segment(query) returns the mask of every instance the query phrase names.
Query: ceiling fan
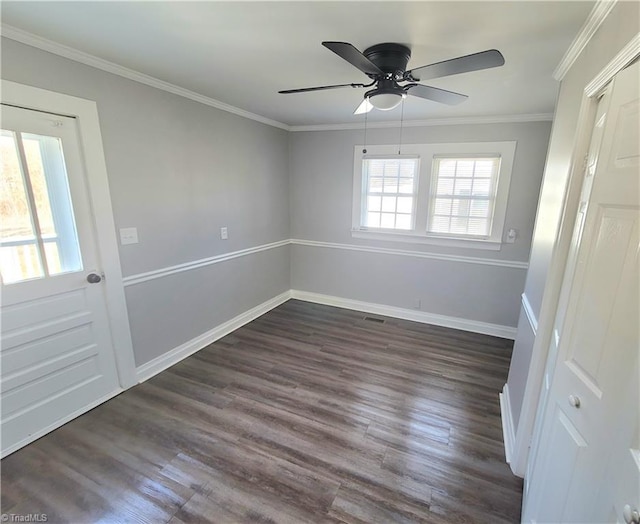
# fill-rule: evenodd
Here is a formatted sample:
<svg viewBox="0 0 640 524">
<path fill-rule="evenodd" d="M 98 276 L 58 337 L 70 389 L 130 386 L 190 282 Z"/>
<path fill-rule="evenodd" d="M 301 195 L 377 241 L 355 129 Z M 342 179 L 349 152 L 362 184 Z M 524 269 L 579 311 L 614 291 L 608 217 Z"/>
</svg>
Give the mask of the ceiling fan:
<svg viewBox="0 0 640 524">
<path fill-rule="evenodd" d="M 412 51 L 406 46 L 395 43 L 384 43 L 375 45 L 361 52 L 348 42 L 330 42 L 326 41 L 321 44 L 367 75 L 373 82 L 366 84 L 356 83 L 322 86 L 278 91 L 282 94 L 298 93 L 347 87 L 358 88 L 374 87 L 365 93 L 363 101 L 353 113 L 360 114 L 371 111 L 374 107 L 381 110 L 390 110 L 398 106 L 407 94 L 449 105 L 456 105 L 466 100 L 469 96 L 458 93 L 417 83 L 417 82 L 447 76 L 501 66 L 505 63 L 503 55 L 497 50 L 489 50 L 423 66 L 410 70 L 406 70 Z"/>
</svg>

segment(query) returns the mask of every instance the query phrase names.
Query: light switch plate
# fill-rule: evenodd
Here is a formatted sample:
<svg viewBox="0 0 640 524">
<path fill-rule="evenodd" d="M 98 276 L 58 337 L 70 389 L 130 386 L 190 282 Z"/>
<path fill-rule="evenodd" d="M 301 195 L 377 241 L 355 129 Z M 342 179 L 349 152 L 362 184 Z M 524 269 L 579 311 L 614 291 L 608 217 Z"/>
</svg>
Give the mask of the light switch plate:
<svg viewBox="0 0 640 524">
<path fill-rule="evenodd" d="M 138 243 L 138 237 L 137 228 L 132 227 L 130 228 L 122 228 L 119 230 L 120 236 L 121 245 L 136 244 Z"/>
<path fill-rule="evenodd" d="M 227 227 L 221 227 L 220 230 L 220 236 L 222 240 L 224 240 L 228 239 L 228 232 Z"/>
</svg>

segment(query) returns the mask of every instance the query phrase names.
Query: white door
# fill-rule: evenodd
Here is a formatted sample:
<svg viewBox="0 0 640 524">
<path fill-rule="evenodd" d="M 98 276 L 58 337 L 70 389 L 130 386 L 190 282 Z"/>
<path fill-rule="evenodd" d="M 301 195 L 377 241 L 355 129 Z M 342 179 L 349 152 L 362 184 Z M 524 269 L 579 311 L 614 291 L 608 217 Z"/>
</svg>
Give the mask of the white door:
<svg viewBox="0 0 640 524">
<path fill-rule="evenodd" d="M 0 408 L 2 457 L 12 452 L 110 397 L 120 390 L 106 307 L 92 213 L 84 173 L 75 119 L 42 112 L 12 107 L 3 104 L 1 108 L 0 166 L 0 271 L 2 282 L 0 377 L 1 404 Z"/>
<path fill-rule="evenodd" d="M 551 347 L 550 355 L 556 355 L 555 368 L 541 425 L 539 447 L 535 455 L 523 515 L 524 522 L 623 522 L 640 504 L 640 444 L 638 440 L 639 396 L 640 250 L 640 91 L 639 86 L 640 66 L 636 64 L 617 74 L 607 96 L 606 116 L 597 165 L 593 178 L 587 176 L 559 307 L 560 312 L 556 321 L 557 348 Z"/>
</svg>

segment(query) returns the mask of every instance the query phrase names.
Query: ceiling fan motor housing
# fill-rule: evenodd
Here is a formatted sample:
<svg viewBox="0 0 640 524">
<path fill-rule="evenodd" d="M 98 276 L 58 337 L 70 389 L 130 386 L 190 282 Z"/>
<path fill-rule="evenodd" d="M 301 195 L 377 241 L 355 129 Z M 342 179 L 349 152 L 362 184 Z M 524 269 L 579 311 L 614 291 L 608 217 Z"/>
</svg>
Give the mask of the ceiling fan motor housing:
<svg viewBox="0 0 640 524">
<path fill-rule="evenodd" d="M 409 48 L 403 45 L 395 43 L 381 43 L 368 48 L 362 54 L 376 65 L 380 69 L 384 72 L 393 75 L 394 80 L 400 80 L 406 69 L 411 56 L 411 52 Z"/>
</svg>

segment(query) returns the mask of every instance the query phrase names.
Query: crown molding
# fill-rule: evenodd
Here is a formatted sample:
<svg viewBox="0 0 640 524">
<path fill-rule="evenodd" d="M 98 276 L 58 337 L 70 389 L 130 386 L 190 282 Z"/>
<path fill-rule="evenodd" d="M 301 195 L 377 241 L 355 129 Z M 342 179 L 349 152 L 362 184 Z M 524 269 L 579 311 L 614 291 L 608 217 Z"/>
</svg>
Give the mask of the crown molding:
<svg viewBox="0 0 640 524">
<path fill-rule="evenodd" d="M 23 30 L 4 23 L 0 27 L 0 36 L 4 37 L 83 64 L 152 87 L 258 122 L 288 131 L 320 131 L 364 129 L 364 122 L 310 125 L 289 125 L 242 109 L 123 66 Z M 402 122 L 402 127 L 419 127 L 460 125 L 515 123 L 553 121 L 553 113 L 541 113 L 539 114 L 528 114 L 458 117 L 423 120 L 410 120 Z M 367 122 L 368 129 L 398 128 L 401 124 L 398 120 L 385 122 Z"/>
<path fill-rule="evenodd" d="M 593 97 L 609 83 L 614 76 L 637 58 L 640 54 L 640 31 L 628 43 L 586 87 L 584 91 L 587 97 Z"/>
<path fill-rule="evenodd" d="M 2 23 L 0 32 L 2 36 L 39 49 L 131 80 L 219 109 L 245 118 L 288 131 L 291 126 L 236 107 L 167 82 L 70 47 L 47 39 L 15 27 Z"/>
<path fill-rule="evenodd" d="M 559 81 L 561 81 L 587 45 L 590 40 L 609 14 L 617 2 L 617 0 L 598 0 L 587 18 L 585 22 L 553 73 L 553 78 Z"/>
<path fill-rule="evenodd" d="M 553 113 L 540 113 L 538 114 L 524 114 L 484 116 L 455 117 L 425 120 L 413 120 L 401 122 L 400 121 L 372 122 L 367 122 L 367 129 L 395 128 L 404 127 L 422 127 L 456 125 L 497 124 L 506 123 L 518 123 L 548 121 L 553 121 Z M 291 125 L 288 130 L 294 132 L 311 131 L 350 130 L 364 129 L 364 122 L 356 123 L 327 124 L 313 125 Z"/>
</svg>

